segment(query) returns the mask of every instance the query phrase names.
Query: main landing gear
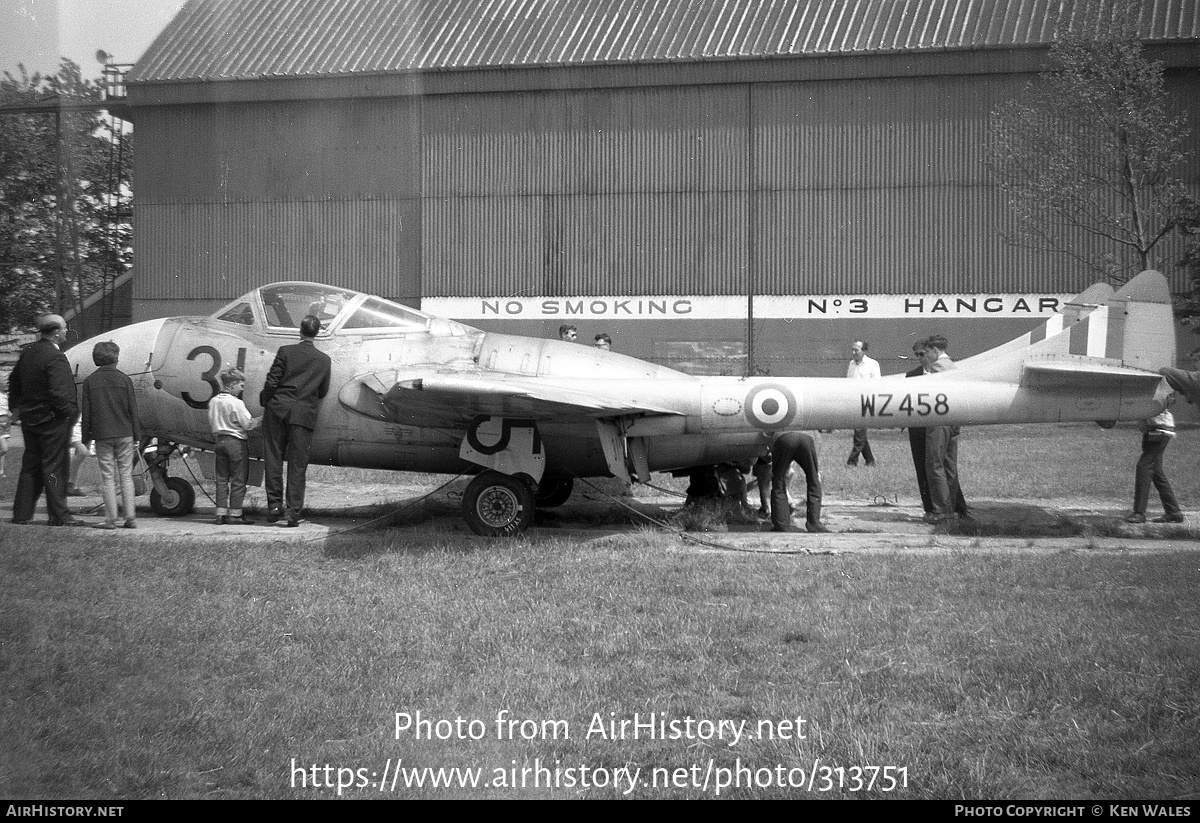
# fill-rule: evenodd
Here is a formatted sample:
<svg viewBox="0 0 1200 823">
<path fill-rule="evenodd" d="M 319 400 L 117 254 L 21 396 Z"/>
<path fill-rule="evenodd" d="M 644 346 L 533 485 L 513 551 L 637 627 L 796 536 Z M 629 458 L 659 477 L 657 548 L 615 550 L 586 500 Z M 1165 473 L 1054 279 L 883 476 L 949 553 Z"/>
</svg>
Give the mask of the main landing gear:
<svg viewBox="0 0 1200 823">
<path fill-rule="evenodd" d="M 462 505 L 464 518 L 472 531 L 482 536 L 508 536 L 522 533 L 532 522 L 535 506 L 533 485 L 526 475 L 512 476 L 493 471 L 485 471 L 474 478 L 469 484 L 464 494 Z"/>
<path fill-rule="evenodd" d="M 522 533 L 532 522 L 536 507 L 547 508 L 563 505 L 573 490 L 573 477 L 547 474 L 536 486 L 527 475 L 509 475 L 490 470 L 477 475 L 469 484 L 463 496 L 463 516 L 471 530 L 482 536 L 508 536 Z"/>
<path fill-rule="evenodd" d="M 538 508 L 552 508 L 563 505 L 569 498 L 573 490 L 574 478 L 568 475 L 546 473 L 542 478 L 535 493 L 535 502 Z"/>
</svg>

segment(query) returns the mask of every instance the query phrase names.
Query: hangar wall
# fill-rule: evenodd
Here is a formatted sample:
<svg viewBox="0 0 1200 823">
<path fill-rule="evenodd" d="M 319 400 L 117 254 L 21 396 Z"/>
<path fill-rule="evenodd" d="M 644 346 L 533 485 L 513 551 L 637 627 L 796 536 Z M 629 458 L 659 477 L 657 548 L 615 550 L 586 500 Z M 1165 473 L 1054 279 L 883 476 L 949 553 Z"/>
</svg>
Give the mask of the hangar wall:
<svg viewBox="0 0 1200 823">
<path fill-rule="evenodd" d="M 140 318 L 208 310 L 264 282 L 289 279 L 319 280 L 417 304 L 433 298 L 707 295 L 893 295 L 1073 293 L 1094 279 L 1080 268 L 1008 246 L 999 236 L 1010 215 L 984 170 L 987 113 L 1019 92 L 1030 74 L 991 74 L 452 94 L 147 107 L 139 116 L 135 227 Z M 802 323 L 755 319 L 739 308 L 726 317 L 661 319 L 596 317 L 597 328 L 620 336 L 620 350 L 668 363 L 712 360 L 704 369 L 740 372 L 748 344 L 773 373 L 832 373 L 844 359 L 848 336 L 888 337 L 902 354 L 912 334 L 902 316 L 814 317 Z M 1036 320 L 1016 315 L 978 320 L 960 328 L 975 352 L 1027 330 Z M 551 333 L 563 317 L 525 315 L 474 323 L 528 333 Z M 1171 80 L 1200 125 L 1200 86 L 1193 71 Z M 951 329 L 973 317 L 946 317 Z"/>
<path fill-rule="evenodd" d="M 1012 249 L 998 235 L 1012 224 L 1010 214 L 984 168 L 988 112 L 1020 90 L 1028 76 L 932 77 L 527 94 L 466 95 L 430 98 L 425 106 L 425 296 L 466 296 L 472 294 L 767 294 L 879 292 L 1074 290 L 1088 285 L 1087 275 Z"/>
<path fill-rule="evenodd" d="M 136 123 L 134 241 L 138 272 L 137 292 L 139 319 L 178 313 L 204 313 L 261 284 L 282 280 L 313 280 L 370 292 L 416 304 L 420 298 L 420 102 L 414 98 L 392 98 L 385 101 L 274 101 L 265 103 L 151 107 L 139 113 Z"/>
</svg>

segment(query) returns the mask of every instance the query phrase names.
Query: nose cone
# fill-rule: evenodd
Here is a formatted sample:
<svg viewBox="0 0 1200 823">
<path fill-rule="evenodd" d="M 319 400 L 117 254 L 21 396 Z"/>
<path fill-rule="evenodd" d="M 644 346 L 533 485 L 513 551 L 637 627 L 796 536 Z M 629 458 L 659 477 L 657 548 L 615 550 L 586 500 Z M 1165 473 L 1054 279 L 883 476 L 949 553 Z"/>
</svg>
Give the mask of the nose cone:
<svg viewBox="0 0 1200 823">
<path fill-rule="evenodd" d="M 77 381 L 81 381 L 96 369 L 92 356 L 94 346 L 101 341 L 111 341 L 117 344 L 120 350 L 117 368 L 128 375 L 134 375 L 150 371 L 150 362 L 157 339 L 166 320 L 160 319 L 133 324 L 93 337 L 74 346 L 66 353 Z"/>
</svg>

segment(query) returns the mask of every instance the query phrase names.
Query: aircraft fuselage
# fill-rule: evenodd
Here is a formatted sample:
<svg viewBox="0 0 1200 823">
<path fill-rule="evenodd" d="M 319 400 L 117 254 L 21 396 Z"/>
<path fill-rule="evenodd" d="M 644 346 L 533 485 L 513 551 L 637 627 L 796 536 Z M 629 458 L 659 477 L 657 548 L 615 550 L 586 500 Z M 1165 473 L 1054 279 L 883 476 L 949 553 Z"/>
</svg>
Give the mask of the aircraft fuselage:
<svg viewBox="0 0 1200 823">
<path fill-rule="evenodd" d="M 636 417 L 625 421 L 627 437 L 645 439 L 648 468 L 666 470 L 753 457 L 769 442 L 770 433 L 791 429 L 870 428 L 1134 419 L 1153 415 L 1161 399 L 1136 386 L 1103 394 L 1078 388 L 1045 389 L 1012 384 L 958 379 L 953 372 L 916 378 L 892 376 L 870 381 L 806 378 L 698 378 L 583 345 L 491 334 L 461 327 L 462 333 L 435 336 L 427 332 L 382 336 L 340 334 L 316 343 L 332 357 L 332 389 L 322 404 L 310 456 L 313 463 L 423 472 L 459 472 L 473 469 L 458 453 L 471 417 L 451 407 L 418 408 L 414 419 L 438 419 L 437 425 L 411 423 L 380 405 L 379 396 L 407 374 L 480 372 L 522 379 L 547 379 L 604 394 L 605 386 L 648 405 L 673 409 L 670 415 Z M 264 334 L 204 317 L 146 321 L 105 336 L 121 345 L 121 367 L 134 378 L 145 433 L 201 448 L 214 446 L 207 418 L 208 400 L 218 392 L 217 374 L 232 365 L 247 373 L 244 401 L 255 416 L 263 414 L 257 398 L 278 347 L 296 342 L 295 334 Z M 580 476 L 606 475 L 610 469 L 593 422 L 562 419 L 538 423 L 548 467 Z M 74 357 L 78 382 L 94 368 L 81 357 Z M 362 388 L 364 374 L 377 383 L 378 392 Z M 252 456 L 261 456 L 261 440 L 251 438 Z M 417 392 L 402 399 L 410 407 L 421 399 Z"/>
<path fill-rule="evenodd" d="M 676 437 L 650 443 L 650 468 L 657 470 L 743 459 L 760 451 L 766 442 L 756 430 L 708 432 L 696 424 L 701 418 L 700 380 L 628 357 L 575 344 L 471 331 L 438 337 L 424 332 L 386 337 L 342 334 L 316 342 L 332 359 L 331 391 L 321 404 L 310 455 L 311 463 L 422 472 L 461 472 L 475 469 L 458 455 L 470 417 L 450 409 L 432 410 L 423 417 L 442 415 L 438 425 L 418 425 L 383 414 L 374 395 L 362 400 L 353 395 L 364 375 L 376 381 L 382 394 L 388 383 L 411 372 L 480 370 L 481 361 L 495 371 L 516 376 L 573 380 L 613 380 L 626 387 L 633 381 L 643 380 L 668 402 L 689 409 L 687 426 L 667 426 Z M 257 399 L 278 348 L 299 341 L 295 334 L 263 334 L 206 318 L 175 318 L 138 323 L 103 336 L 116 341 L 122 350 L 119 367 L 135 381 L 143 433 L 203 449 L 214 448 L 207 415 L 208 400 L 219 392 L 219 372 L 234 365 L 247 374 L 243 399 L 254 416 L 264 413 Z M 591 421 L 550 420 L 538 425 L 549 468 L 559 466 L 577 476 L 608 475 L 608 464 Z M 90 340 L 70 353 L 78 383 L 92 372 Z M 251 457 L 262 457 L 262 441 L 255 431 L 250 440 Z"/>
</svg>

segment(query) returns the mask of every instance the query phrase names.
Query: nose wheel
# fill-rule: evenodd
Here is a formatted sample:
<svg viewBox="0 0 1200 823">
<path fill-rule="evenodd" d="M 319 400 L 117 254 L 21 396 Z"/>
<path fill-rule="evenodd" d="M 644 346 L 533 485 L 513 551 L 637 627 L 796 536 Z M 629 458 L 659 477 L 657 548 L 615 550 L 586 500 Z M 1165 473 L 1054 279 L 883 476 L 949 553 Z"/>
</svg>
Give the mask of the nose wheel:
<svg viewBox="0 0 1200 823">
<path fill-rule="evenodd" d="M 167 477 L 166 482 L 166 493 L 161 495 L 156 483 L 150 494 L 150 504 L 153 511 L 158 515 L 172 517 L 185 516 L 193 511 L 195 502 L 195 490 L 191 483 L 180 477 Z"/>
<path fill-rule="evenodd" d="M 463 516 L 471 530 L 480 535 L 494 537 L 520 534 L 531 524 L 535 508 L 534 496 L 531 486 L 521 478 L 488 470 L 474 478 L 468 486 L 463 498 Z"/>
<path fill-rule="evenodd" d="M 180 517 L 188 515 L 193 511 L 195 503 L 195 490 L 191 483 L 181 477 L 168 476 L 167 471 L 170 458 L 175 454 L 181 453 L 175 444 L 160 441 L 155 449 L 144 455 L 147 470 L 153 487 L 150 493 L 150 506 L 157 515 L 171 517 Z"/>
</svg>

